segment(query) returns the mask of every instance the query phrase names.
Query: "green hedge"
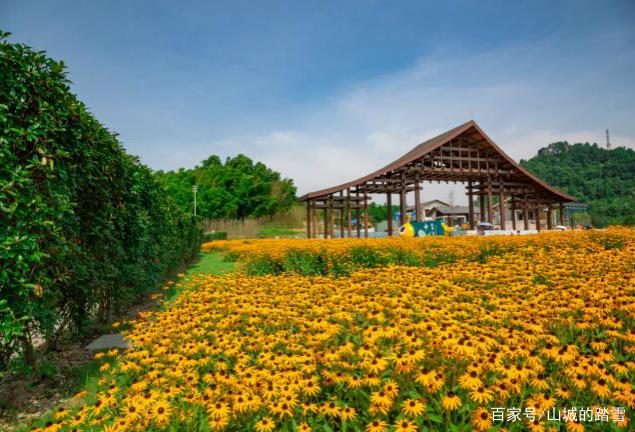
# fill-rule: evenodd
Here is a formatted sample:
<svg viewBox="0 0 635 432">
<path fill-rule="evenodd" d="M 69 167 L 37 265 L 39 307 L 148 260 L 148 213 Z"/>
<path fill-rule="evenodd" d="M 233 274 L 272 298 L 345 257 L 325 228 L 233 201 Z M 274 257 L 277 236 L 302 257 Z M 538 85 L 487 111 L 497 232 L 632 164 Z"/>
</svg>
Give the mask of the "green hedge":
<svg viewBox="0 0 635 432">
<path fill-rule="evenodd" d="M 70 91 L 63 62 L 57 62 L 21 44 L 9 43 L 7 33 L 0 33 L 0 365 L 3 369 L 15 353 L 32 363 L 33 358 L 32 338 L 37 335 L 52 343 L 66 329 L 79 330 L 94 318 L 105 320 L 113 310 L 132 302 L 157 285 L 182 262 L 197 253 L 202 233 L 193 217 L 183 213 L 173 205 L 151 171 L 123 149 L 115 134 L 107 130 Z"/>
</svg>

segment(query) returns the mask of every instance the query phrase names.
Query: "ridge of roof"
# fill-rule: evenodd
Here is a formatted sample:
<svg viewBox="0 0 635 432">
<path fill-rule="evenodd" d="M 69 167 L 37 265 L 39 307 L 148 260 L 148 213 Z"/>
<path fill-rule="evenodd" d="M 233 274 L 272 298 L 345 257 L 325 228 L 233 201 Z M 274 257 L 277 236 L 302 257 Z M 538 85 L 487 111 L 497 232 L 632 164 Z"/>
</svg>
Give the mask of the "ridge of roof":
<svg viewBox="0 0 635 432">
<path fill-rule="evenodd" d="M 307 193 L 298 199 L 302 201 L 307 199 L 330 194 L 347 188 L 351 186 L 361 184 L 379 175 L 384 174 L 419 157 L 431 151 L 433 146 L 439 142 L 444 142 L 452 139 L 467 130 L 472 126 L 476 124 L 473 119 L 463 124 L 441 134 L 431 138 L 421 143 L 405 154 L 396 160 L 373 172 L 364 176 L 349 182 L 320 190 Z"/>
<path fill-rule="evenodd" d="M 474 128 L 485 140 L 495 150 L 509 163 L 522 174 L 538 185 L 568 201 L 576 201 L 576 198 L 565 193 L 554 187 L 549 185 L 525 169 L 503 151 L 478 125 L 474 120 L 470 120 L 443 133 L 429 139 L 421 143 L 394 161 L 373 172 L 349 182 L 316 191 L 310 192 L 300 197 L 299 201 L 305 201 L 309 199 L 323 196 L 338 192 L 351 187 L 360 185 L 378 176 L 383 175 L 399 167 L 407 164 L 419 158 L 454 139 L 471 128 Z"/>
</svg>

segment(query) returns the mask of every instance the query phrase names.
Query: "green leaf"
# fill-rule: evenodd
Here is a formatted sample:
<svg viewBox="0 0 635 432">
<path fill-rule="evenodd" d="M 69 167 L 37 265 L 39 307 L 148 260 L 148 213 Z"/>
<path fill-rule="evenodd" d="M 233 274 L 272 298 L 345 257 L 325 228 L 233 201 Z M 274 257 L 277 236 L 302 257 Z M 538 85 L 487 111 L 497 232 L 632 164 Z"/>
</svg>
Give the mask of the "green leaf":
<svg viewBox="0 0 635 432">
<path fill-rule="evenodd" d="M 432 421 L 436 423 L 443 423 L 443 419 L 438 415 L 433 413 L 428 413 L 428 418 Z"/>
</svg>

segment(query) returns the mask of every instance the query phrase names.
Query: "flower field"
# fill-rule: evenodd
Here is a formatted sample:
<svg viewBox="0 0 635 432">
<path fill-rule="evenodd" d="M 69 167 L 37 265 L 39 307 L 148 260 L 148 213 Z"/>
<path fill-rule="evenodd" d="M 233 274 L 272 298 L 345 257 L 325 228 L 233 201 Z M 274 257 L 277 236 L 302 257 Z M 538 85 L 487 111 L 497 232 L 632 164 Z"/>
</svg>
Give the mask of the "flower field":
<svg viewBox="0 0 635 432">
<path fill-rule="evenodd" d="M 635 231 L 619 228 L 604 231 L 553 233 L 517 237 L 417 239 L 269 240 L 215 242 L 204 245 L 204 251 L 220 250 L 244 265 L 244 272 L 218 276 L 196 274 L 179 282 L 185 290 L 164 311 L 142 315 L 126 333 L 133 346 L 127 352 L 104 352 L 98 389 L 78 396 L 74 407 L 57 410 L 39 430 L 126 431 L 160 430 L 209 431 L 354 431 L 379 432 L 521 430 L 542 431 L 629 430 L 629 416 L 635 407 Z M 554 419 L 555 413 L 565 412 L 566 418 Z"/>
</svg>

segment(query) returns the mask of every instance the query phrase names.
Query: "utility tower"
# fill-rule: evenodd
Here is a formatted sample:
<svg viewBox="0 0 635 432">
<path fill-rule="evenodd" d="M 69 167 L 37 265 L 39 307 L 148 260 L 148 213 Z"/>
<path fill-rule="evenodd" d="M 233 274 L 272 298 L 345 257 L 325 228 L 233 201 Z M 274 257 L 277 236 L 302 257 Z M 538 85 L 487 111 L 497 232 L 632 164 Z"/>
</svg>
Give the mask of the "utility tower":
<svg viewBox="0 0 635 432">
<path fill-rule="evenodd" d="M 606 148 L 609 149 L 611 148 L 610 140 L 609 131 L 610 130 L 606 129 Z"/>
</svg>

